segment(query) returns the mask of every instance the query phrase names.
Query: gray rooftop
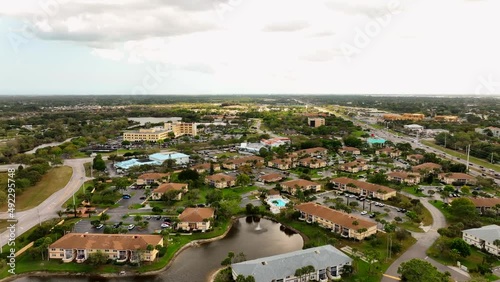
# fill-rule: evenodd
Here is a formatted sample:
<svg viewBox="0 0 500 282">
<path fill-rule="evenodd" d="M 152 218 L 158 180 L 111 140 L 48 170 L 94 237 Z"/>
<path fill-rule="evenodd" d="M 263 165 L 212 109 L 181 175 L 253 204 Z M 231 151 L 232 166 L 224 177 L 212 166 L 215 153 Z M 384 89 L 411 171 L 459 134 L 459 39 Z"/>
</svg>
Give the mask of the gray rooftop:
<svg viewBox="0 0 500 282">
<path fill-rule="evenodd" d="M 294 276 L 296 270 L 307 265 L 312 265 L 316 270 L 325 269 L 332 266 L 343 265 L 350 263 L 352 259 L 337 249 L 330 245 L 325 245 L 319 247 L 311 248 L 263 258 L 236 263 L 231 265 L 232 271 L 238 275 L 253 276 L 257 282 L 269 282 L 275 279 L 281 279 L 290 276 Z"/>
<path fill-rule="evenodd" d="M 484 226 L 480 228 L 475 228 L 471 229 L 463 230 L 463 232 L 481 239 L 490 243 L 493 243 L 496 239 L 500 239 L 500 226 L 496 225 L 487 225 L 489 226 Z"/>
</svg>

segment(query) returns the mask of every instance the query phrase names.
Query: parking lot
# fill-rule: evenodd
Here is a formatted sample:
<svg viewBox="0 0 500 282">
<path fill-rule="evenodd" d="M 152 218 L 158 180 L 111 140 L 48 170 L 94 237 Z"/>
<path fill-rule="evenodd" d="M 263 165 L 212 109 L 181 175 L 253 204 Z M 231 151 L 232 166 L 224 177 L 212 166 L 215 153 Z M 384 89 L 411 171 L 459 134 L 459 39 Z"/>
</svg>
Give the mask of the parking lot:
<svg viewBox="0 0 500 282">
<path fill-rule="evenodd" d="M 165 220 L 170 220 L 165 217 L 156 218 L 156 216 L 152 214 L 152 208 L 147 207 L 138 209 L 128 209 L 131 205 L 144 203 L 145 197 L 145 191 L 142 189 L 133 189 L 129 188 L 122 193 L 125 195 L 130 195 L 130 199 L 123 198 L 117 201 L 119 205 L 118 207 L 107 210 L 106 212 L 110 217 L 110 219 L 106 221 L 106 226 L 117 226 L 117 224 L 121 223 L 120 228 L 127 229 L 132 224 L 137 225 L 134 219 L 134 216 L 123 217 L 129 213 L 147 213 L 143 216 L 143 220 L 148 222 L 147 228 L 141 228 L 136 226 L 128 231 L 131 233 L 141 233 L 146 234 L 160 231 L 165 228 L 167 228 L 166 225 L 162 226 L 165 222 Z M 100 228 L 92 227 L 90 220 L 82 220 L 74 225 L 74 232 L 85 233 L 103 233 L 104 227 Z M 151 216 L 146 214 L 151 212 Z"/>
<path fill-rule="evenodd" d="M 336 199 L 347 205 L 353 202 L 357 202 L 358 206 L 354 208 L 351 214 L 357 216 L 365 218 L 367 220 L 375 222 L 375 218 L 370 216 L 370 214 L 377 212 L 381 214 L 387 214 L 382 218 L 388 221 L 393 221 L 395 217 L 400 217 L 404 219 L 404 212 L 398 212 L 398 208 L 384 204 L 381 201 L 365 199 L 366 200 L 360 200 L 356 195 L 350 194 L 341 195 L 338 191 L 329 191 L 314 195 L 318 198 L 314 201 L 326 206 L 330 206 L 334 205 Z"/>
</svg>

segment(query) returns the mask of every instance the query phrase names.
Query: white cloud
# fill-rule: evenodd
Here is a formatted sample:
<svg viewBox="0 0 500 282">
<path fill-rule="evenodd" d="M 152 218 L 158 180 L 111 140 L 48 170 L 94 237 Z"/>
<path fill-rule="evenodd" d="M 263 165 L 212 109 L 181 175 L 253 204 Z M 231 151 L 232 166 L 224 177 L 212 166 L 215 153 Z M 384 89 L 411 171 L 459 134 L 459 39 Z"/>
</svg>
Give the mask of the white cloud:
<svg viewBox="0 0 500 282">
<path fill-rule="evenodd" d="M 473 92 L 461 83 L 500 63 L 497 53 L 500 47 L 495 28 L 500 22 L 495 12 L 500 8 L 500 2 L 494 0 L 472 1 L 440 0 L 376 0 L 368 1 L 330 0 L 319 1 L 295 0 L 198 0 L 194 1 L 174 0 L 169 1 L 153 0 L 74 0 L 52 8 L 49 13 L 33 0 L 0 3 L 0 16 L 27 20 L 36 26 L 36 35 L 43 40 L 67 41 L 88 47 L 92 54 L 107 60 L 127 62 L 133 64 L 156 62 L 172 65 L 172 72 L 183 72 L 183 79 L 190 80 L 197 86 L 189 89 L 189 84 L 167 83 L 161 91 L 198 91 L 206 84 L 207 91 L 264 92 L 375 93 Z M 343 43 L 354 45 L 358 30 L 365 30 L 377 22 L 382 26 L 347 63 L 340 49 Z M 388 7 L 392 4 L 401 4 L 401 13 L 389 14 Z M 391 19 L 382 24 L 376 20 L 389 15 Z M 228 7 L 221 19 L 219 7 Z"/>
</svg>

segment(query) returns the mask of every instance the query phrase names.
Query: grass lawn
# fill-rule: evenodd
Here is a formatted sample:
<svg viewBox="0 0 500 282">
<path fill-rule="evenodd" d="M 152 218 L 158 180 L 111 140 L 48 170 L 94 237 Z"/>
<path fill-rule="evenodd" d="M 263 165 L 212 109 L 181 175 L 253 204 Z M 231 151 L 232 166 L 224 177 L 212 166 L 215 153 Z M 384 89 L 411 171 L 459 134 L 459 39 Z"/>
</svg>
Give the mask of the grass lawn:
<svg viewBox="0 0 500 282">
<path fill-rule="evenodd" d="M 459 261 L 469 269 L 474 269 L 478 267 L 476 266 L 483 262 L 483 258 L 484 258 L 486 254 L 475 248 L 473 246 L 471 249 L 471 255 L 465 258 L 460 258 Z M 437 261 L 445 265 L 456 265 L 456 261 L 453 260 L 449 257 L 444 255 L 437 250 L 434 243 L 429 249 L 428 254 Z M 496 266 L 500 265 L 500 260 L 498 260 L 492 264 Z M 432 254 L 439 254 L 438 256 L 430 255 Z"/>
<path fill-rule="evenodd" d="M 423 140 L 420 142 L 428 146 L 438 149 L 447 153 L 455 157 L 460 157 L 458 158 L 466 159 L 467 158 L 466 154 L 453 150 L 445 148 L 435 144 L 434 142 L 426 140 Z M 500 166 L 498 165 L 493 164 L 485 160 L 471 156 L 470 155 L 469 161 L 470 159 L 470 162 L 478 165 L 483 166 L 486 168 L 495 170 L 496 172 L 500 172 Z"/>
<path fill-rule="evenodd" d="M 27 188 L 21 193 L 16 196 L 16 210 L 17 212 L 33 208 L 37 206 L 45 200 L 54 193 L 65 187 L 65 186 L 69 181 L 72 175 L 72 168 L 67 166 L 63 166 L 59 167 L 53 168 L 43 176 L 41 180 L 35 185 Z M 5 203 L 0 206 L 0 211 L 6 211 L 7 207 Z"/>
<path fill-rule="evenodd" d="M 430 203 L 440 211 L 445 217 L 447 221 L 450 221 L 451 219 L 451 215 L 449 211 L 444 207 L 445 203 L 441 201 L 437 200 L 429 200 L 429 204 Z"/>
<path fill-rule="evenodd" d="M 80 188 L 75 194 L 75 199 L 78 200 L 78 196 L 83 194 L 87 189 L 92 188 L 93 188 L 93 181 L 88 181 L 84 183 L 84 188 L 82 189 Z M 65 203 L 63 206 L 63 207 L 67 207 L 73 204 L 73 197 L 70 197 Z"/>
<path fill-rule="evenodd" d="M 398 224 L 397 225 L 397 226 L 405 229 L 409 231 L 421 233 L 425 232 L 418 226 L 420 225 L 411 221 L 406 221 Z"/>
<path fill-rule="evenodd" d="M 244 187 L 228 188 L 222 189 L 223 198 L 224 197 L 226 197 L 230 195 L 240 195 L 253 191 L 257 190 L 259 188 L 256 186 L 242 186 Z"/>
<path fill-rule="evenodd" d="M 334 237 L 330 231 L 315 224 L 309 224 L 303 221 L 293 220 L 288 220 L 280 218 L 279 221 L 286 225 L 298 230 L 308 238 L 308 240 L 304 242 L 305 247 L 318 246 L 326 244 L 331 244 L 339 249 L 345 246 L 350 246 L 351 248 L 355 248 L 359 251 L 364 252 L 371 250 L 375 250 L 379 255 L 381 264 L 379 265 L 379 269 L 374 271 L 372 266 L 372 272 L 369 271 L 369 264 L 360 260 L 357 261 L 358 268 L 355 274 L 341 281 L 381 281 L 382 274 L 398 256 L 415 243 L 417 241 L 412 237 L 411 237 L 401 242 L 397 241 L 392 235 L 392 241 L 394 245 L 396 243 L 401 244 L 402 248 L 400 252 L 389 259 L 387 257 L 387 250 L 388 234 L 380 232 L 376 235 L 376 241 L 372 242 L 367 240 L 359 241 L 350 240 L 342 238 L 342 239 Z"/>
<path fill-rule="evenodd" d="M 427 197 L 429 196 L 425 194 L 420 191 L 419 192 L 415 192 L 415 191 L 414 187 L 405 187 L 401 189 L 403 190 L 401 191 L 403 191 L 418 197 Z"/>
</svg>

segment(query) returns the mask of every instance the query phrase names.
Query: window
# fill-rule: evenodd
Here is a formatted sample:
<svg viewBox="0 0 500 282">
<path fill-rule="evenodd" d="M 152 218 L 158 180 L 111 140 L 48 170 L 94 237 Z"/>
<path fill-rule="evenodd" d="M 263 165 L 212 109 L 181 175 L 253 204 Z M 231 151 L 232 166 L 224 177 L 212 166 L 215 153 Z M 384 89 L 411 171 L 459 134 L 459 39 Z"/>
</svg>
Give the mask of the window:
<svg viewBox="0 0 500 282">
<path fill-rule="evenodd" d="M 50 250 L 54 251 L 57 249 L 53 248 Z"/>
<path fill-rule="evenodd" d="M 60 257 L 63 257 L 63 254 L 60 254 Z M 55 256 L 55 254 L 52 255 Z"/>
<path fill-rule="evenodd" d="M 105 250 L 105 252 L 109 252 L 109 250 Z"/>
</svg>

